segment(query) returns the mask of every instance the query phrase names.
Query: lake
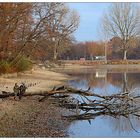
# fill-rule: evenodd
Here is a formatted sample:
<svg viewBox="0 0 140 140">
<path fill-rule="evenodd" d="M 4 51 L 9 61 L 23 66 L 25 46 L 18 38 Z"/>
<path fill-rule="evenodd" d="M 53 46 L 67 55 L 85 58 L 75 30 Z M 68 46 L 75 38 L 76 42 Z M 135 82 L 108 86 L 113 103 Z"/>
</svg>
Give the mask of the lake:
<svg viewBox="0 0 140 140">
<path fill-rule="evenodd" d="M 120 70 L 115 71 L 104 69 L 83 69 L 78 71 L 71 70 L 67 70 L 67 74 L 69 74 L 74 79 L 68 81 L 69 85 L 76 88 L 85 90 L 89 87 L 91 87 L 90 91 L 102 95 L 110 95 L 116 93 L 123 93 L 129 90 L 135 92 L 133 93 L 139 95 L 140 93 L 140 72 L 135 72 L 132 70 L 125 72 L 127 71 L 118 71 Z M 139 118 L 135 116 L 129 115 L 129 117 L 127 118 L 120 116 L 116 118 L 110 116 L 104 115 L 100 115 L 91 120 L 83 120 L 73 121 L 68 129 L 70 137 L 80 137 L 78 138 L 87 137 L 89 138 L 92 137 L 140 137 L 140 120 Z M 79 97 L 77 96 L 77 98 L 81 98 Z"/>
</svg>

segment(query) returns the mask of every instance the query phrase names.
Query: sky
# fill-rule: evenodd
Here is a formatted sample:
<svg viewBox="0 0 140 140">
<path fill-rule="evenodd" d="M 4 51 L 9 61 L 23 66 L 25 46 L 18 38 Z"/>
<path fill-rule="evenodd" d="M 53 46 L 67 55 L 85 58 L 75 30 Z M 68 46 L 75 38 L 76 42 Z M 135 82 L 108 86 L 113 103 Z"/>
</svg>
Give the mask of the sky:
<svg viewBox="0 0 140 140">
<path fill-rule="evenodd" d="M 99 33 L 100 26 L 101 22 L 101 19 L 105 11 L 107 11 L 111 3 L 68 3 L 68 4 L 71 9 L 75 9 L 78 13 L 80 16 L 80 24 L 78 28 L 74 34 L 75 37 L 77 41 L 81 42 L 88 41 L 97 41 L 101 39 L 101 37 Z"/>
</svg>

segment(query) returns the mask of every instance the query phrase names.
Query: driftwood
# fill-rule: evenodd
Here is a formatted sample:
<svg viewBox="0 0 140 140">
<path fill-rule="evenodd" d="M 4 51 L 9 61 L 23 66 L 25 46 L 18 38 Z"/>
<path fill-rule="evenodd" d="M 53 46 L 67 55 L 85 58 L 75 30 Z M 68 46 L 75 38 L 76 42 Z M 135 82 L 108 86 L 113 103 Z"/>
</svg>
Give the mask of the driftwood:
<svg viewBox="0 0 140 140">
<path fill-rule="evenodd" d="M 100 103 L 102 103 L 108 101 L 108 105 L 109 105 L 109 101 L 113 101 L 114 103 L 118 101 L 114 101 L 117 100 L 124 100 L 128 102 L 128 101 L 132 101 L 137 98 L 140 98 L 140 96 L 130 96 L 131 93 L 127 92 L 128 93 L 123 93 L 115 94 L 107 96 L 97 94 L 90 91 L 90 88 L 87 89 L 89 90 L 85 90 L 77 89 L 72 87 L 66 86 L 58 86 L 60 87 L 55 87 L 51 90 L 50 91 L 38 92 L 32 93 L 26 92 L 23 96 L 23 97 L 32 96 L 43 96 L 44 99 L 50 96 L 57 95 L 57 97 L 62 98 L 68 97 L 69 96 L 73 94 L 73 95 L 76 94 L 84 98 L 92 104 L 88 104 L 88 106 L 92 105 L 97 105 L 97 104 L 102 106 L 104 105 Z M 11 97 L 16 95 L 13 93 L 8 92 L 4 91 L 3 90 L 1 95 L 0 93 L 0 98 L 6 98 Z M 93 100 L 93 99 L 91 100 L 90 97 L 92 97 L 97 98 Z M 95 102 L 99 102 L 97 103 L 95 104 Z"/>
<path fill-rule="evenodd" d="M 117 100 L 117 98 L 120 99 L 124 99 L 133 100 L 133 98 L 139 98 L 140 96 L 138 96 L 131 98 L 127 95 L 129 94 L 127 93 L 114 94 L 109 96 L 104 96 L 90 92 L 90 88 L 87 90 L 76 89 L 68 86 L 62 86 L 55 88 L 55 86 L 52 90 L 48 91 L 34 93 L 30 93 L 28 91 L 27 93 L 23 95 L 23 97 L 32 96 L 43 96 L 43 98 L 57 94 L 61 95 L 59 94 L 62 94 L 65 98 L 65 96 L 67 97 L 66 93 L 67 94 L 69 94 L 69 95 L 73 94 L 77 94 L 84 97 L 85 98 L 90 101 L 91 100 L 86 97 L 95 97 L 106 100 L 111 100 L 116 98 Z M 0 98 L 5 98 L 15 96 L 15 94 L 13 93 L 8 92 L 4 91 L 3 90 L 1 95 L 0 93 Z"/>
<path fill-rule="evenodd" d="M 115 94 L 107 96 L 97 94 L 92 92 L 89 87 L 87 90 L 85 90 L 77 89 L 72 87 L 66 86 L 61 86 L 57 87 L 54 87 L 52 90 L 38 93 L 26 93 L 22 96 L 24 97 L 31 96 L 40 96 L 39 102 L 46 100 L 50 97 L 55 98 L 57 98 L 60 106 L 74 111 L 75 112 L 73 115 L 63 116 L 61 117 L 66 118 L 71 120 L 88 120 L 93 119 L 98 116 L 103 115 L 107 115 L 117 118 L 115 117 L 123 116 L 127 118 L 130 114 L 135 116 L 140 117 L 140 107 L 139 105 L 135 103 L 135 99 L 136 99 L 140 98 L 140 96 L 135 96 L 130 92 Z M 6 98 L 14 96 L 16 94 L 3 91 L 1 95 L 0 93 L 0 98 Z M 80 100 L 75 97 L 74 95 L 77 95 L 81 97 L 81 99 Z"/>
<path fill-rule="evenodd" d="M 115 118 L 119 118 L 121 116 L 127 118 L 131 123 L 129 115 L 134 116 L 140 119 L 140 104 L 137 103 L 140 97 L 140 95 L 136 95 L 130 91 L 125 93 L 120 93 L 104 96 L 106 95 L 101 95 L 94 93 L 90 90 L 90 86 L 87 90 L 77 89 L 72 87 L 66 86 L 60 86 L 58 87 L 54 87 L 52 90 L 48 91 L 41 92 L 31 93 L 26 92 L 23 96 L 24 97 L 29 97 L 38 96 L 40 97 L 39 102 L 43 102 L 49 98 L 55 99 L 52 101 L 56 101 L 59 106 L 70 110 L 72 113 L 71 115 L 63 116 L 61 117 L 64 119 L 69 119 L 70 121 L 81 120 L 88 120 L 89 123 L 91 123 L 91 119 L 94 119 L 99 116 L 103 115 L 110 116 Z M 2 94 L 0 94 L 0 99 L 6 98 L 13 97 L 16 95 L 13 93 L 7 92 L 2 90 Z M 135 131 L 137 132 L 137 130 L 133 127 L 132 122 L 131 124 L 131 128 Z M 81 98 L 77 98 L 78 95 Z"/>
</svg>

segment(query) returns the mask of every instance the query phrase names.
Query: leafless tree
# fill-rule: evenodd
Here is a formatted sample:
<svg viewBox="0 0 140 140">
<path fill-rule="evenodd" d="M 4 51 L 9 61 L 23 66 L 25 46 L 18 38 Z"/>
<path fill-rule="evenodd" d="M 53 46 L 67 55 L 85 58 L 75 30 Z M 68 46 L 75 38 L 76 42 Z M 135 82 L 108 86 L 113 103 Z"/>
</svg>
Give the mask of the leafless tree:
<svg viewBox="0 0 140 140">
<path fill-rule="evenodd" d="M 76 11 L 72 10 L 71 10 L 63 3 L 51 3 L 54 4 L 52 5 L 57 4 L 57 7 L 55 7 L 50 11 L 52 14 L 52 16 L 50 16 L 49 21 L 47 24 L 48 30 L 50 36 L 50 40 L 52 41 L 52 43 L 53 59 L 56 60 L 58 56 L 68 45 L 71 41 L 73 32 L 78 28 L 79 22 L 79 17 Z M 60 12 L 57 12 L 58 11 Z"/>
<path fill-rule="evenodd" d="M 120 48 L 123 52 L 124 56 L 124 60 L 128 59 L 127 58 L 127 53 L 130 47 L 134 47 L 132 46 L 132 42 L 135 42 L 135 39 L 139 37 L 140 33 L 139 31 L 140 25 L 140 12 L 139 8 L 136 4 L 132 3 L 113 3 L 110 8 L 108 12 L 103 16 L 103 25 L 104 33 L 108 34 L 111 37 L 109 38 L 118 37 L 122 40 L 122 46 L 121 44 Z"/>
</svg>

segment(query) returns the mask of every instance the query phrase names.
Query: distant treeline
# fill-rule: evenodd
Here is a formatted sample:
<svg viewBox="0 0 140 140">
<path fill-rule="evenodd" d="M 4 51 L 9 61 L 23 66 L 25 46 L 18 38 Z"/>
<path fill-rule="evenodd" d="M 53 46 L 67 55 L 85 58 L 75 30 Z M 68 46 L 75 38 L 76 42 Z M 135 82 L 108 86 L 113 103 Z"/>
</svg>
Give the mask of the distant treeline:
<svg viewBox="0 0 140 140">
<path fill-rule="evenodd" d="M 122 44 L 121 39 L 117 37 L 115 37 L 106 42 L 99 41 L 97 42 L 92 41 L 90 42 L 86 42 L 76 43 L 70 46 L 65 53 L 63 53 L 60 57 L 60 59 L 69 60 L 80 60 L 80 58 L 85 58 L 87 60 L 92 60 L 96 59 L 96 56 L 107 56 L 108 61 L 109 60 L 112 60 L 123 59 L 123 50 L 121 49 L 120 48 Z M 135 45 L 132 44 L 131 47 L 128 52 L 127 59 L 140 59 L 140 39 L 138 39 L 135 41 Z"/>
</svg>

